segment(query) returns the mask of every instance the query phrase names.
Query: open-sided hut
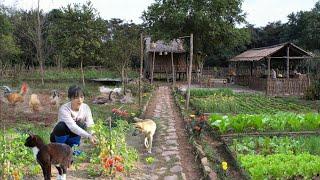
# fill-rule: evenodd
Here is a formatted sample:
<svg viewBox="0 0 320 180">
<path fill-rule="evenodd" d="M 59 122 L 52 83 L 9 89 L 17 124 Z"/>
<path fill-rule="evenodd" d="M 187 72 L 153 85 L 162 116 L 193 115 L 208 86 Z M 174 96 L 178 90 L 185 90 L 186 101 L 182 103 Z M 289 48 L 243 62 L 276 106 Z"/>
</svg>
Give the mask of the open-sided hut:
<svg viewBox="0 0 320 180">
<path fill-rule="evenodd" d="M 236 84 L 248 86 L 252 89 L 265 91 L 269 95 L 302 95 L 310 84 L 310 80 L 307 74 L 307 61 L 311 59 L 312 54 L 295 45 L 292 43 L 285 43 L 267 47 L 252 49 L 246 51 L 230 59 L 229 67 L 233 73 Z"/>
<path fill-rule="evenodd" d="M 180 79 L 181 76 L 186 77 L 187 69 L 187 59 L 186 52 L 183 46 L 183 41 L 179 39 L 172 40 L 168 44 L 163 41 L 151 42 L 151 38 L 145 38 L 145 71 L 144 71 L 146 79 L 151 79 L 152 82 L 154 77 L 161 78 L 165 78 L 170 79 L 174 73 L 175 79 Z"/>
</svg>

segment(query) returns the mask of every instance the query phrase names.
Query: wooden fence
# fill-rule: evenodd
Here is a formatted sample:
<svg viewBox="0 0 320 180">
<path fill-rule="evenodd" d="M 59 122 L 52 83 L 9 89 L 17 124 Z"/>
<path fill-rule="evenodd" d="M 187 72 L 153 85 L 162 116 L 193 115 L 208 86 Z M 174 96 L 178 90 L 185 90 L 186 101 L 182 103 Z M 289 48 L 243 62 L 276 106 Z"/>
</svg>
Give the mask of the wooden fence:
<svg viewBox="0 0 320 180">
<path fill-rule="evenodd" d="M 304 94 L 306 90 L 310 85 L 310 81 L 309 77 L 305 76 L 304 76 L 297 78 L 288 78 L 290 79 L 284 78 L 271 79 L 246 76 L 236 76 L 235 79 L 236 84 L 242 85 L 243 86 L 247 86 L 251 89 L 263 91 L 265 91 L 267 95 L 274 96 L 282 96 L 295 95 L 299 96 L 304 95 Z"/>
<path fill-rule="evenodd" d="M 304 77 L 297 78 L 293 78 L 287 79 L 288 78 L 278 79 L 271 79 L 267 80 L 267 89 L 266 91 L 267 95 L 276 96 L 284 96 L 293 95 L 302 96 L 310 85 L 310 79 L 306 76 Z"/>
</svg>

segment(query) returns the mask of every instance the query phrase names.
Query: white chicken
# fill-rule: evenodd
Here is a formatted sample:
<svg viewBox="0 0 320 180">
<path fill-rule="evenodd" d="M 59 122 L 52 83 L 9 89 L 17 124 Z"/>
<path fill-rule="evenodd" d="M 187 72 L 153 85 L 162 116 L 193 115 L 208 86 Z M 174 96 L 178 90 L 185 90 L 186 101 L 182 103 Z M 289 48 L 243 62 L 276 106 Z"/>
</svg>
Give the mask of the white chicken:
<svg viewBox="0 0 320 180">
<path fill-rule="evenodd" d="M 112 89 L 104 86 L 100 86 L 99 89 L 100 93 L 104 94 L 108 94 L 112 91 L 114 90 Z"/>
<path fill-rule="evenodd" d="M 51 97 L 50 98 L 50 103 L 51 105 L 56 107 L 58 109 L 60 105 L 60 95 L 58 91 L 57 90 L 53 90 L 52 93 Z"/>
<path fill-rule="evenodd" d="M 41 109 L 41 104 L 37 94 L 31 94 L 31 96 L 29 102 L 29 106 L 31 110 L 31 111 L 35 112 L 39 112 L 42 108 Z"/>
</svg>

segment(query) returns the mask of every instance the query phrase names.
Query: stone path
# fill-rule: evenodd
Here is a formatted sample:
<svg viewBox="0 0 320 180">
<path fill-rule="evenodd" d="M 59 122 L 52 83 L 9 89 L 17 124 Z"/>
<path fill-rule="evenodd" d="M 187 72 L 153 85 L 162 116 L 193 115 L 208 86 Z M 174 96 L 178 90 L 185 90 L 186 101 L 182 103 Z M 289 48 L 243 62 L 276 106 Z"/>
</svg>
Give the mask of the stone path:
<svg viewBox="0 0 320 180">
<path fill-rule="evenodd" d="M 185 167 L 186 163 L 181 164 L 184 162 L 181 157 L 189 156 L 193 161 L 194 159 L 191 150 L 188 150 L 189 145 L 187 144 L 187 138 L 183 140 L 181 138 L 181 127 L 180 132 L 176 122 L 177 118 L 177 114 L 175 111 L 175 105 L 172 97 L 170 88 L 166 86 L 161 86 L 156 91 L 153 98 L 149 104 L 150 104 L 146 111 L 145 118 L 149 118 L 154 119 L 157 125 L 157 129 L 154 138 L 153 146 L 151 155 L 147 154 L 144 152 L 141 154 L 140 167 L 138 171 L 130 176 L 130 179 L 162 179 L 167 180 L 190 179 L 201 179 L 197 177 L 192 177 L 186 178 L 186 172 L 188 177 L 190 176 L 190 169 L 192 169 L 191 171 L 199 171 L 193 167 Z M 155 162 L 151 165 L 149 165 L 143 162 L 144 158 L 148 157 L 151 156 L 155 158 Z M 181 142 L 186 142 L 182 145 L 187 147 L 181 147 Z M 188 160 L 187 165 L 190 166 L 188 163 L 193 163 Z M 198 176 L 198 174 L 194 175 L 194 172 L 192 176 Z M 139 141 L 142 143 L 142 140 Z M 184 130 L 182 127 L 182 131 Z M 178 120 L 182 121 L 181 119 Z M 143 172 L 139 171 L 142 170 Z"/>
</svg>

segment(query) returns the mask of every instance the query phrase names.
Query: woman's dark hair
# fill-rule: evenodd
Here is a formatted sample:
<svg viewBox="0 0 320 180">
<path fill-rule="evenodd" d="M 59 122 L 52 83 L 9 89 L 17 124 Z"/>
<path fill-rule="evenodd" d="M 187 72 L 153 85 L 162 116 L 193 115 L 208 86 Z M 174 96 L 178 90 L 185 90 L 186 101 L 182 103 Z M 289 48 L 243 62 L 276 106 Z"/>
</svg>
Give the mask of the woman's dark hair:
<svg viewBox="0 0 320 180">
<path fill-rule="evenodd" d="M 80 87 L 76 85 L 72 85 L 74 86 L 70 86 L 68 90 L 68 98 L 71 99 L 76 98 L 81 96 L 85 96 L 84 92 L 82 91 L 81 87 Z"/>
</svg>

